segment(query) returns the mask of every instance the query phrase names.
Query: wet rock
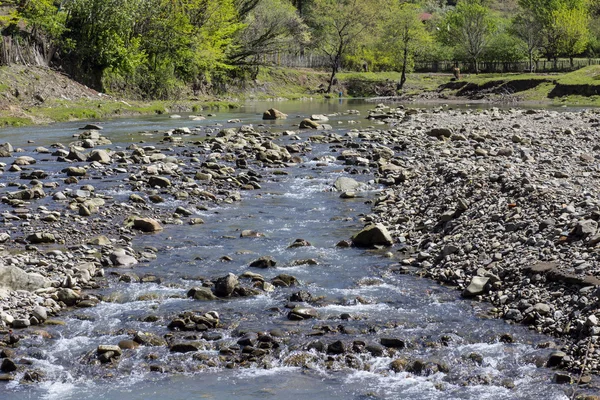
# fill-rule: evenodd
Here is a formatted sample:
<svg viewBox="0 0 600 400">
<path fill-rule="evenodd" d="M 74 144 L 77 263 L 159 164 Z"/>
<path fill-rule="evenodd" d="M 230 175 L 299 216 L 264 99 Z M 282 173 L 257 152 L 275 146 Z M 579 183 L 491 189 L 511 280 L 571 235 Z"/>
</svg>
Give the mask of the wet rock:
<svg viewBox="0 0 600 400">
<path fill-rule="evenodd" d="M 262 119 L 265 120 L 287 119 L 287 114 L 285 114 L 278 110 L 271 108 L 263 113 L 263 115 Z"/>
<path fill-rule="evenodd" d="M 276 264 L 276 262 L 272 257 L 268 256 L 263 256 L 251 262 L 249 266 L 251 267 L 260 268 L 265 268 L 274 267 Z"/>
<path fill-rule="evenodd" d="M 293 320 L 302 320 L 314 318 L 318 318 L 318 313 L 316 309 L 312 308 L 297 306 L 288 313 L 288 319 Z"/>
<path fill-rule="evenodd" d="M 121 267 L 125 268 L 134 266 L 134 265 L 138 264 L 138 260 L 134 257 L 126 253 L 125 249 L 116 249 L 110 254 L 109 258 L 112 264 L 117 267 Z"/>
<path fill-rule="evenodd" d="M 335 355 L 344 354 L 346 350 L 344 343 L 341 341 L 336 341 L 332 343 L 330 343 L 327 347 L 327 354 L 331 354 Z"/>
<path fill-rule="evenodd" d="M 67 176 L 72 177 L 79 177 L 86 176 L 87 174 L 87 170 L 83 167 L 68 167 L 64 169 L 63 168 L 62 172 L 67 174 Z"/>
<path fill-rule="evenodd" d="M 191 289 L 187 292 L 187 296 L 200 301 L 209 301 L 216 300 L 217 298 L 209 288 L 203 287 L 196 287 Z"/>
<path fill-rule="evenodd" d="M 381 338 L 380 341 L 381 345 L 385 347 L 401 349 L 406 347 L 406 344 L 404 340 L 396 338 Z"/>
<path fill-rule="evenodd" d="M 405 371 L 409 363 L 409 360 L 402 358 L 401 358 L 394 360 L 390 365 L 390 369 L 396 373 L 402 372 Z"/>
<path fill-rule="evenodd" d="M 31 323 L 29 319 L 21 318 L 17 318 L 12 321 L 12 327 L 16 329 L 23 329 L 28 327 L 32 324 Z"/>
<path fill-rule="evenodd" d="M 253 238 L 264 237 L 264 234 L 256 231 L 250 230 L 244 230 L 240 233 L 240 237 L 245 238 Z"/>
<path fill-rule="evenodd" d="M 152 187 L 157 187 L 164 188 L 169 187 L 172 185 L 170 180 L 167 178 L 159 176 L 153 176 L 148 179 L 148 185 Z"/>
<path fill-rule="evenodd" d="M 62 288 L 57 292 L 57 296 L 58 300 L 62 302 L 66 305 L 69 306 L 73 306 L 79 299 L 80 301 L 81 296 L 80 294 L 73 290 L 68 288 Z"/>
<path fill-rule="evenodd" d="M 214 291 L 216 296 L 221 297 L 228 297 L 232 295 L 235 289 L 239 282 L 237 276 L 231 273 L 230 272 L 227 276 L 217 279 L 215 283 L 215 289 Z"/>
<path fill-rule="evenodd" d="M 197 343 L 188 342 L 184 342 L 182 343 L 176 343 L 170 346 L 170 352 L 177 353 L 182 353 L 195 352 L 200 350 L 201 346 Z"/>
<path fill-rule="evenodd" d="M 462 296 L 465 297 L 473 297 L 484 293 L 486 289 L 486 285 L 491 278 L 478 276 L 474 276 L 471 281 L 468 287 L 463 291 Z"/>
<path fill-rule="evenodd" d="M 569 374 L 565 373 L 559 373 L 561 372 L 554 374 L 554 382 L 558 384 L 571 384 L 573 380 L 571 376 Z"/>
<path fill-rule="evenodd" d="M 355 235 L 351 239 L 353 244 L 358 247 L 371 247 L 376 245 L 380 245 L 389 246 L 393 244 L 393 240 L 386 227 L 381 224 L 371 224 L 366 227 L 361 231 Z"/>
<path fill-rule="evenodd" d="M 547 367 L 555 367 L 560 365 L 565 357 L 567 357 L 567 354 L 561 351 L 555 351 L 550 355 L 546 364 Z"/>
<path fill-rule="evenodd" d="M 299 127 L 301 129 L 320 129 L 322 128 L 320 124 L 316 122 L 309 119 L 305 119 L 301 121 Z"/>
<path fill-rule="evenodd" d="M 13 372 L 17 370 L 17 366 L 15 362 L 9 358 L 5 358 L 0 366 L 0 371 L 7 373 Z"/>
<path fill-rule="evenodd" d="M 133 340 L 124 339 L 126 340 L 122 340 L 118 343 L 118 347 L 123 350 L 129 350 L 138 348 L 140 345 L 139 343 Z"/>
<path fill-rule="evenodd" d="M 163 228 L 159 222 L 154 219 L 150 218 L 134 217 L 131 222 L 134 229 L 137 229 L 147 233 L 153 233 L 158 232 L 163 230 Z"/>
<path fill-rule="evenodd" d="M 27 241 L 33 244 L 37 244 L 54 243 L 56 240 L 55 236 L 51 233 L 39 232 L 27 236 Z"/>
<path fill-rule="evenodd" d="M 103 164 L 110 164 L 111 160 L 111 158 L 106 150 L 96 149 L 98 150 L 93 150 L 90 154 L 87 159 L 88 162 L 95 162 L 93 161 L 99 162 Z"/>
<path fill-rule="evenodd" d="M 366 185 L 360 182 L 359 182 L 352 178 L 346 177 L 338 177 L 334 183 L 335 189 L 340 192 L 349 192 L 358 190 L 364 187 Z"/>
</svg>

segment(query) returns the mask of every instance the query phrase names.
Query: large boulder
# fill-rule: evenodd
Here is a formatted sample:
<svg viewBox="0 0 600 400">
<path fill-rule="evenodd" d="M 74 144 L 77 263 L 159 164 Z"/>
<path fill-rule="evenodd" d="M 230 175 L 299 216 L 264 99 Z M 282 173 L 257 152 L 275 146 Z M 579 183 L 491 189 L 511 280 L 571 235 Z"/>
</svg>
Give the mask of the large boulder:
<svg viewBox="0 0 600 400">
<path fill-rule="evenodd" d="M 354 245 L 358 247 L 371 247 L 377 245 L 382 245 L 389 246 L 393 244 L 393 240 L 387 229 L 381 224 L 371 224 L 366 227 L 358 233 L 351 238 Z"/>
<path fill-rule="evenodd" d="M 287 118 L 287 114 L 285 114 L 278 110 L 271 108 L 263 113 L 263 120 L 268 120 L 285 119 Z"/>
<path fill-rule="evenodd" d="M 309 119 L 305 119 L 303 120 L 302 120 L 299 126 L 300 129 L 322 129 L 321 125 L 317 122 L 313 121 Z"/>
<path fill-rule="evenodd" d="M 335 180 L 334 186 L 336 190 L 341 192 L 356 191 L 366 185 L 357 181 L 352 178 L 346 177 L 340 177 Z"/>
<path fill-rule="evenodd" d="M 163 229 L 159 222 L 151 218 L 134 217 L 132 221 L 132 227 L 143 232 L 152 233 L 162 231 Z"/>
<path fill-rule="evenodd" d="M 234 292 L 235 288 L 238 284 L 238 279 L 236 275 L 229 273 L 228 275 L 220 278 L 216 280 L 215 285 L 215 294 L 220 297 L 229 297 Z"/>
<path fill-rule="evenodd" d="M 491 279 L 488 277 L 474 276 L 471 281 L 467 288 L 466 287 L 461 296 L 466 297 L 473 297 L 484 293 L 486 289 L 487 282 Z"/>
<path fill-rule="evenodd" d="M 51 286 L 51 281 L 41 275 L 34 273 L 28 273 L 18 267 L 10 265 L 0 265 L 0 288 L 8 290 L 21 290 L 34 291 L 41 288 L 45 288 Z"/>
</svg>

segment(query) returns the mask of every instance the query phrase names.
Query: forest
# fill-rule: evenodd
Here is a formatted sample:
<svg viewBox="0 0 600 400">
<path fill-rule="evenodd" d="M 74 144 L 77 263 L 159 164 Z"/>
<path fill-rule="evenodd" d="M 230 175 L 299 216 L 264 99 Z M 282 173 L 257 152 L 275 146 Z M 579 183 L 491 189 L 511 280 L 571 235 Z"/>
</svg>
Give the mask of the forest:
<svg viewBox="0 0 600 400">
<path fill-rule="evenodd" d="M 300 55 L 313 54 L 325 58 L 330 77 L 326 91 L 330 91 L 339 70 L 402 71 L 399 90 L 417 61 L 467 61 L 477 73 L 479 63 L 494 61 L 504 62 L 527 61 L 532 73 L 534 61 L 598 57 L 600 50 L 600 0 L 418 0 L 414 1 L 386 0 L 18 0 L 0 2 L 0 27 L 3 36 L 0 64 L 32 62 L 24 54 L 34 52 L 37 63 L 52 67 L 99 91 L 128 94 L 131 98 L 152 99 L 169 99 L 186 87 L 202 93 L 214 93 L 231 83 L 253 79 L 269 54 Z"/>
</svg>

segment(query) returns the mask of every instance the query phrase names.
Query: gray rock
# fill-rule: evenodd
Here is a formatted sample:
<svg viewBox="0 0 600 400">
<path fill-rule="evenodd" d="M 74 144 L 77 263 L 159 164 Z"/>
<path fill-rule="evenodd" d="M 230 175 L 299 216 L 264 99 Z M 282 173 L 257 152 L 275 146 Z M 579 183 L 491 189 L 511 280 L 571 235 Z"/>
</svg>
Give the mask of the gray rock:
<svg viewBox="0 0 600 400">
<path fill-rule="evenodd" d="M 471 281 L 467 288 L 462 293 L 463 297 L 471 297 L 485 293 L 486 285 L 491 278 L 478 276 L 474 276 Z"/>
<path fill-rule="evenodd" d="M 353 244 L 358 247 L 371 247 L 377 245 L 381 245 L 390 246 L 393 244 L 393 240 L 390 234 L 386 228 L 381 224 L 373 224 L 366 227 L 361 231 L 355 235 L 351 239 Z"/>
<path fill-rule="evenodd" d="M 238 277 L 230 272 L 227 276 L 217 279 L 215 283 L 215 295 L 219 297 L 229 297 L 234 292 L 235 288 L 238 284 Z"/>
<path fill-rule="evenodd" d="M 217 298 L 209 288 L 205 287 L 197 287 L 190 289 L 187 294 L 187 296 L 200 301 L 209 301 L 216 300 Z"/>
<path fill-rule="evenodd" d="M 5 265 L 0 265 L 0 288 L 11 290 L 20 290 L 33 291 L 51 286 L 52 282 L 41 275 L 33 273 L 28 273 L 17 267 L 12 265 L 9 266 Z"/>
<path fill-rule="evenodd" d="M 130 267 L 134 265 L 138 264 L 138 260 L 134 257 L 127 254 L 124 249 L 116 249 L 110 254 L 109 258 L 112 264 L 117 267 Z"/>
<path fill-rule="evenodd" d="M 338 192 L 350 192 L 359 190 L 365 186 L 365 184 L 359 182 L 354 179 L 347 177 L 340 177 L 335 180 L 334 186 Z"/>
</svg>

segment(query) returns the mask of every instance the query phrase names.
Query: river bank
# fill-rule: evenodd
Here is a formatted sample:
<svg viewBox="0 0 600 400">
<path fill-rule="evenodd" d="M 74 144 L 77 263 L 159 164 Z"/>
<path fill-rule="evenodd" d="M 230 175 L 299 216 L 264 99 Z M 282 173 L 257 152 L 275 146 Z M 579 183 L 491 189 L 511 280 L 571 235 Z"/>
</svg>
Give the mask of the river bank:
<svg viewBox="0 0 600 400">
<path fill-rule="evenodd" d="M 583 106 L 598 106 L 600 97 L 596 78 L 600 69 L 594 66 L 570 73 L 554 74 L 495 74 L 465 75 L 458 81 L 453 81 L 450 73 L 414 73 L 409 75 L 405 88 L 399 95 L 396 91 L 396 83 L 399 79 L 399 74 L 394 72 L 376 73 L 362 73 L 352 72 L 340 73 L 332 94 L 323 94 L 323 86 L 329 73 L 306 69 L 262 68 L 254 81 L 249 81 L 237 86 L 231 84 L 222 94 L 194 93 L 191 89 L 183 90 L 178 98 L 164 101 L 132 99 L 125 98 L 117 93 L 110 95 L 99 93 L 70 79 L 66 76 L 52 70 L 38 67 L 9 66 L 0 69 L 0 127 L 36 125 L 68 121 L 111 118 L 189 112 L 199 113 L 236 108 L 248 101 L 275 100 L 317 100 L 329 97 L 337 97 L 341 91 L 343 97 L 386 97 L 405 102 L 426 103 L 466 103 L 507 104 L 542 107 L 562 105 Z"/>
</svg>

